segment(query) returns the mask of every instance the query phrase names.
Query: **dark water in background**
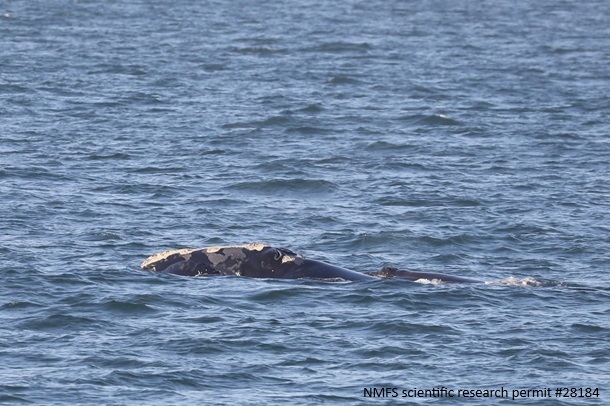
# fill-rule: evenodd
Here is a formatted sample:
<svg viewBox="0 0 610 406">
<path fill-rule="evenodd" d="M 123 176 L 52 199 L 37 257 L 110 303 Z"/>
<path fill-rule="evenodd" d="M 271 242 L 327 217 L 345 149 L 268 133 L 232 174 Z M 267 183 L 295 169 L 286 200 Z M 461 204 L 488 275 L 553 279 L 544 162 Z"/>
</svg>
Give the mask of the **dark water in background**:
<svg viewBox="0 0 610 406">
<path fill-rule="evenodd" d="M 0 1 L 0 403 L 278 404 L 369 403 L 363 388 L 536 389 L 562 387 L 600 387 L 600 399 L 553 399 L 544 404 L 601 404 L 608 401 L 610 376 L 610 162 L 610 4 L 606 1 L 274 1 L 265 3 L 242 1 Z M 138 271 L 139 263 L 150 254 L 167 249 L 256 241 L 289 247 L 306 255 L 364 272 L 388 265 L 485 279 L 488 285 L 430 285 L 399 281 L 360 283 L 172 277 Z M 398 399 L 397 403 L 490 404 L 489 399 Z M 518 404 L 537 404 L 541 399 L 521 400 Z"/>
</svg>

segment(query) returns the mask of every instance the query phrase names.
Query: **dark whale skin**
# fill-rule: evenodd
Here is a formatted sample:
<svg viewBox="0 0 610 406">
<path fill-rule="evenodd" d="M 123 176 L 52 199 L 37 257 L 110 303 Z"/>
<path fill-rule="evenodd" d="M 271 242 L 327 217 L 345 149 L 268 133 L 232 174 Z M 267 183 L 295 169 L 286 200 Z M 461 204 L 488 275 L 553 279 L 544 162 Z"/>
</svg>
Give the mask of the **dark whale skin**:
<svg viewBox="0 0 610 406">
<path fill-rule="evenodd" d="M 443 282 L 466 283 L 482 283 L 477 280 L 436 273 L 420 272 L 399 269 L 391 267 L 386 267 L 377 272 L 362 273 L 316 260 L 308 259 L 288 249 L 273 247 L 260 243 L 237 246 L 220 246 L 195 249 L 184 249 L 168 251 L 151 256 L 141 264 L 142 268 L 152 271 L 169 273 L 184 276 L 200 276 L 231 275 L 255 278 L 308 279 L 359 281 L 370 281 L 389 278 L 396 278 L 412 280 L 434 280 Z"/>
</svg>

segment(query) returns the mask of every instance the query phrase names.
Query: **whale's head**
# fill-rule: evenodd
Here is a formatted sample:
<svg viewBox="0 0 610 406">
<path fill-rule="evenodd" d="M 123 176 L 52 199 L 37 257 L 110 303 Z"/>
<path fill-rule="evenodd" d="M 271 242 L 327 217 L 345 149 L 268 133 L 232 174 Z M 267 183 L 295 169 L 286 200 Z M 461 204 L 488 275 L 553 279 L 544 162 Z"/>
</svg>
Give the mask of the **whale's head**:
<svg viewBox="0 0 610 406">
<path fill-rule="evenodd" d="M 230 274 L 249 277 L 278 278 L 284 277 L 288 265 L 294 265 L 302 262 L 305 259 L 300 255 L 286 248 L 277 248 L 261 243 L 238 246 L 231 246 L 209 247 L 198 251 L 198 255 L 204 256 L 206 258 L 198 257 L 196 261 L 207 260 L 211 266 L 222 274 Z"/>
<path fill-rule="evenodd" d="M 141 268 L 149 270 L 187 276 L 220 275 L 232 275 L 259 278 L 280 278 L 297 279 L 302 278 L 344 280 L 371 280 L 375 277 L 318 261 L 304 258 L 303 256 L 285 248 L 279 248 L 260 243 L 235 246 L 218 246 L 195 249 L 184 249 L 168 251 L 151 256 L 142 263 Z"/>
</svg>

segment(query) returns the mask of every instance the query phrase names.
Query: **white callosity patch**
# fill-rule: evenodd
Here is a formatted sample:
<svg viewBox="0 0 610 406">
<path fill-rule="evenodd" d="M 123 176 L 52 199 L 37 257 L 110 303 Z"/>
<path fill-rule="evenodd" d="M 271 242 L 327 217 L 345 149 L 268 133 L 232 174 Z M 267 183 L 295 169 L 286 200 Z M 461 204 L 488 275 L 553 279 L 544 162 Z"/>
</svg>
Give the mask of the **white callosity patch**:
<svg viewBox="0 0 610 406">
<path fill-rule="evenodd" d="M 203 249 L 206 253 L 208 259 L 214 267 L 221 264 L 236 275 L 241 275 L 242 263 L 247 260 L 247 251 L 261 251 L 269 246 L 261 243 L 256 243 L 254 244 L 249 244 L 238 246 L 224 246 L 208 247 Z"/>
<path fill-rule="evenodd" d="M 296 255 L 295 257 L 287 255 L 283 255 L 282 258 L 282 263 L 285 263 L 292 262 L 296 259 Z"/>
<path fill-rule="evenodd" d="M 152 255 L 142 262 L 141 268 L 145 268 L 149 267 L 153 263 L 161 261 L 167 258 L 172 255 L 178 254 L 184 256 L 196 251 L 202 250 L 209 254 L 218 252 L 224 249 L 231 248 L 244 248 L 253 251 L 261 251 L 269 246 L 263 243 L 250 243 L 248 244 L 233 246 L 215 246 L 199 248 L 190 248 L 171 250 L 166 251 Z"/>
<path fill-rule="evenodd" d="M 163 260 L 174 254 L 183 255 L 181 256 L 187 255 L 194 251 L 199 249 L 192 249 L 186 248 L 183 249 L 170 250 L 155 254 L 149 257 L 140 264 L 141 268 L 147 268 L 152 264 Z"/>
<path fill-rule="evenodd" d="M 248 244 L 229 246 L 214 246 L 199 248 L 190 248 L 171 250 L 166 251 L 153 255 L 142 262 L 141 267 L 145 269 L 157 270 L 156 268 L 166 261 L 179 262 L 183 259 L 188 261 L 194 252 L 199 252 L 205 255 L 211 266 L 215 268 L 221 267 L 223 272 L 229 272 L 239 276 L 243 268 L 244 261 L 248 261 L 249 253 L 255 254 L 268 249 L 276 252 L 275 260 L 280 260 L 282 264 L 293 263 L 299 264 L 303 260 L 303 256 L 287 249 L 279 248 L 275 248 L 263 243 L 250 243 Z M 167 265 L 161 268 L 167 268 Z"/>
<path fill-rule="evenodd" d="M 246 259 L 246 255 L 242 247 L 229 247 L 232 248 L 241 248 L 237 250 L 235 249 L 230 249 L 228 253 L 226 250 L 218 251 L 214 251 L 212 252 L 206 251 L 208 260 L 210 261 L 213 266 L 216 266 L 217 264 L 224 263 L 228 260 L 234 261 L 237 266 L 245 259 Z"/>
<path fill-rule="evenodd" d="M 269 247 L 267 244 L 261 243 L 251 243 L 247 244 L 234 246 L 214 246 L 202 248 L 200 248 L 208 253 L 212 253 L 217 252 L 223 249 L 232 248 L 244 248 L 253 251 L 261 251 L 266 248 Z"/>
<path fill-rule="evenodd" d="M 282 257 L 281 262 L 283 263 L 294 262 L 303 258 L 305 258 L 303 256 L 297 253 L 294 253 L 290 254 L 284 254 Z M 298 261 L 297 264 L 299 263 Z"/>
</svg>

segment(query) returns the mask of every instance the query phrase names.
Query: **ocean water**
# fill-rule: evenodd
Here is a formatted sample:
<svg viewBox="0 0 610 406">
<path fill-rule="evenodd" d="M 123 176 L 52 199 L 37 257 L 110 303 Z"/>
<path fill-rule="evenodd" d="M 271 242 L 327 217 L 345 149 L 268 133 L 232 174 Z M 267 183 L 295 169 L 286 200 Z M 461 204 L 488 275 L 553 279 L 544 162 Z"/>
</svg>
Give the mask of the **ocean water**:
<svg viewBox="0 0 610 406">
<path fill-rule="evenodd" d="M 0 0 L 0 404 L 540 404 L 606 404 L 610 399 L 610 3 L 606 1 L 406 1 L 402 0 L 200 1 Z M 191 278 L 149 273 L 138 268 L 146 256 L 169 249 L 258 241 L 289 248 L 310 257 L 359 271 L 373 271 L 387 265 L 486 280 L 480 285 L 420 283 L 396 280 L 356 283 L 226 277 Z M 454 391 L 494 390 L 495 397 L 421 397 L 408 390 L 443 388 Z"/>
</svg>

